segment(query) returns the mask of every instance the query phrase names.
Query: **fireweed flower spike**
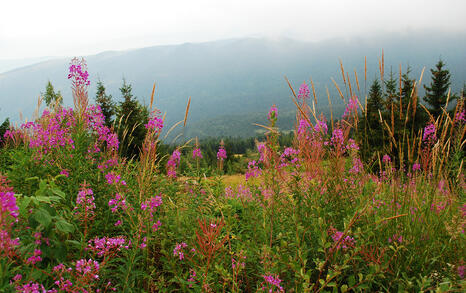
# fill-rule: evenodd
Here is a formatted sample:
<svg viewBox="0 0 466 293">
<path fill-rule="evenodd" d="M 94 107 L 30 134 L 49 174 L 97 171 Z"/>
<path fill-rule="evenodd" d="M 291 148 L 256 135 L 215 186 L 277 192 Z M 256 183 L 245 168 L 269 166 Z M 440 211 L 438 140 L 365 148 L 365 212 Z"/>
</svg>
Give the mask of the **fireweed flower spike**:
<svg viewBox="0 0 466 293">
<path fill-rule="evenodd" d="M 203 158 L 200 148 L 195 148 L 194 150 L 193 148 L 193 152 L 192 155 L 193 159 L 200 158 L 200 159 Z"/>
<path fill-rule="evenodd" d="M 303 84 L 300 86 L 298 96 L 298 101 L 302 101 L 303 104 L 307 98 L 308 100 L 310 96 L 310 91 L 308 86 L 304 81 Z"/>
<path fill-rule="evenodd" d="M 177 177 L 176 170 L 178 166 L 180 163 L 181 154 L 179 150 L 177 149 L 175 150 L 174 150 L 170 158 L 167 163 L 167 175 L 171 178 L 175 179 Z"/>
</svg>

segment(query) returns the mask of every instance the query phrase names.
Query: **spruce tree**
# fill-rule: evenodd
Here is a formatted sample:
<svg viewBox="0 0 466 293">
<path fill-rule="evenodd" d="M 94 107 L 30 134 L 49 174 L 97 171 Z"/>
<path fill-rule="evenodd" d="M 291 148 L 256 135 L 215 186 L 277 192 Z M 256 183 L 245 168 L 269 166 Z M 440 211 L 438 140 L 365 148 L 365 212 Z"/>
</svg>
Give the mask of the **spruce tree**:
<svg viewBox="0 0 466 293">
<path fill-rule="evenodd" d="M 116 122 L 118 135 L 120 142 L 120 153 L 128 158 L 138 157 L 146 132 L 145 125 L 148 120 L 148 112 L 146 108 L 139 103 L 132 93 L 132 86 L 123 79 L 123 84 L 120 90 L 123 100 L 120 104 L 117 111 L 117 118 Z"/>
<path fill-rule="evenodd" d="M 445 65 L 441 59 L 440 59 L 436 65 L 436 68 L 430 70 L 432 75 L 432 80 L 429 86 L 424 86 L 426 93 L 424 100 L 428 105 L 428 109 L 435 119 L 443 113 L 442 109 L 445 105 L 447 100 L 448 91 L 450 86 L 450 74 L 449 70 L 443 68 Z"/>
<path fill-rule="evenodd" d="M 367 102 L 366 114 L 366 118 L 363 123 L 359 124 L 363 127 L 359 132 L 362 137 L 362 151 L 361 151 L 364 161 L 374 157 L 375 152 L 381 150 L 384 144 L 383 137 L 383 127 L 380 122 L 380 118 L 379 111 L 383 111 L 385 106 L 383 96 L 382 89 L 378 79 L 375 79 L 370 88 L 369 92 L 369 96 Z"/>
<path fill-rule="evenodd" d="M 59 102 L 57 103 L 62 104 L 62 101 L 63 99 L 61 94 L 59 90 L 57 93 L 56 93 L 52 84 L 49 80 L 46 86 L 46 90 L 45 93 L 41 93 L 42 97 L 43 96 L 47 106 L 49 106 L 53 103 Z"/>
<path fill-rule="evenodd" d="M 395 103 L 399 94 L 397 91 L 397 81 L 394 75 L 392 70 L 390 73 L 390 78 L 384 81 L 385 87 L 384 99 L 385 101 L 385 108 L 388 114 L 389 113 L 391 112 L 391 107 L 392 103 Z"/>
<path fill-rule="evenodd" d="M 99 105 L 105 118 L 105 126 L 110 127 L 112 123 L 112 118 L 116 111 L 115 110 L 115 104 L 112 100 L 112 96 L 106 94 L 106 90 L 105 87 L 101 81 L 99 80 L 97 83 L 97 91 L 95 100 L 96 100 L 97 105 Z"/>
<path fill-rule="evenodd" d="M 6 118 L 4 122 L 0 125 L 0 146 L 1 148 L 4 144 L 5 140 L 4 135 L 9 128 L 10 127 L 10 123 L 9 118 Z"/>
</svg>

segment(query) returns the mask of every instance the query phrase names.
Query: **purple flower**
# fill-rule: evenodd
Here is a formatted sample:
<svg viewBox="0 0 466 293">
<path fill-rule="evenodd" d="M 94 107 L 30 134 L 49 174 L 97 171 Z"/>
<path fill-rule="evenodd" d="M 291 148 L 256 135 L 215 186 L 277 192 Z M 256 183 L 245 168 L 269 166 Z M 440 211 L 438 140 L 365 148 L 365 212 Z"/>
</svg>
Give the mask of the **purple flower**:
<svg viewBox="0 0 466 293">
<path fill-rule="evenodd" d="M 181 153 L 180 152 L 178 149 L 175 149 L 172 154 L 170 158 L 167 163 L 167 175 L 172 178 L 176 178 L 176 170 L 180 162 Z"/>
<path fill-rule="evenodd" d="M 356 112 L 357 112 L 358 104 L 358 100 L 357 96 L 353 96 L 349 101 L 347 105 L 346 106 L 345 111 L 343 117 L 343 118 L 347 117 L 352 114 Z"/>
<path fill-rule="evenodd" d="M 35 249 L 33 253 L 33 256 L 29 257 L 26 261 L 26 263 L 31 264 L 36 264 L 36 263 L 41 261 L 42 259 L 40 255 L 42 254 L 42 251 L 39 249 Z"/>
<path fill-rule="evenodd" d="M 310 91 L 308 86 L 304 81 L 303 84 L 300 86 L 298 96 L 298 100 L 300 100 L 300 98 L 303 102 L 310 97 Z"/>
<path fill-rule="evenodd" d="M 391 161 L 391 159 L 389 155 L 385 154 L 382 159 L 382 162 L 385 163 L 390 163 Z"/>
<path fill-rule="evenodd" d="M 86 87 L 90 85 L 90 81 L 88 80 L 89 76 L 87 69 L 87 65 L 85 60 L 83 59 L 73 58 L 70 64 L 69 70 L 68 79 L 72 79 L 73 85 L 73 86 L 78 87 Z"/>
<path fill-rule="evenodd" d="M 437 138 L 435 132 L 436 134 L 436 129 L 434 124 L 432 123 L 431 123 L 424 128 L 423 138 L 423 142 L 429 145 L 433 145 Z"/>
<path fill-rule="evenodd" d="M 458 276 L 462 279 L 464 279 L 466 266 L 464 265 L 460 266 L 459 266 L 457 270 L 458 274 Z"/>
<path fill-rule="evenodd" d="M 320 132 L 325 135 L 327 134 L 328 130 L 328 128 L 326 122 L 323 120 L 318 120 L 314 128 L 316 132 Z"/>
<path fill-rule="evenodd" d="M 227 158 L 227 154 L 225 149 L 221 146 L 218 151 L 217 154 L 217 159 L 221 161 L 222 161 Z"/>
<path fill-rule="evenodd" d="M 193 152 L 192 155 L 193 159 L 198 158 L 203 158 L 200 148 L 196 148 L 192 150 L 194 151 Z"/>
<path fill-rule="evenodd" d="M 268 119 L 271 121 L 276 121 L 278 114 L 278 110 L 276 106 L 274 105 L 272 105 L 269 111 L 268 115 Z"/>
<path fill-rule="evenodd" d="M 419 163 L 414 163 L 412 169 L 414 172 L 417 171 L 419 171 L 421 167 Z"/>
<path fill-rule="evenodd" d="M 298 135 L 301 135 L 305 133 L 306 131 L 310 126 L 309 122 L 305 119 L 301 119 L 300 121 L 299 119 Z"/>
<path fill-rule="evenodd" d="M 260 290 L 265 291 L 268 289 L 268 292 L 274 292 L 275 290 L 274 291 L 275 287 L 279 292 L 284 292 L 284 290 L 282 286 L 279 284 L 283 281 L 279 279 L 277 275 L 265 275 L 261 276 L 264 278 L 265 283 Z"/>
<path fill-rule="evenodd" d="M 154 115 L 148 122 L 145 126 L 146 129 L 155 131 L 156 132 L 160 132 L 164 126 L 164 122 L 161 118 Z"/>
<path fill-rule="evenodd" d="M 183 249 L 187 247 L 187 244 L 183 242 L 181 243 L 176 245 L 174 249 L 173 254 L 174 256 L 178 256 L 180 260 L 183 260 L 184 258 L 184 254 Z"/>
<path fill-rule="evenodd" d="M 344 233 L 340 231 L 336 231 L 332 236 L 334 243 L 338 243 L 336 247 L 337 250 L 341 248 L 346 249 L 351 248 L 349 247 L 354 247 L 355 243 L 355 241 L 353 237 L 347 236 L 342 239 Z"/>
</svg>

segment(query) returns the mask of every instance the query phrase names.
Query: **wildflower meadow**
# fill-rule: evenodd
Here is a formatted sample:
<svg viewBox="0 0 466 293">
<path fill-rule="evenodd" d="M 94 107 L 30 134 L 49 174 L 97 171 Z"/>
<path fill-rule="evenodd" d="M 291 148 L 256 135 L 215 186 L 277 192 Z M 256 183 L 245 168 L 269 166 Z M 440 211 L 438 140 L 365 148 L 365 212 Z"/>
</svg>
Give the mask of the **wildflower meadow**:
<svg viewBox="0 0 466 293">
<path fill-rule="evenodd" d="M 376 114 L 375 119 L 383 132 L 386 146 L 363 154 L 371 140 L 371 134 L 364 134 L 369 117 L 363 91 L 343 73 L 345 90 L 337 89 L 347 107 L 342 117 L 325 117 L 316 110 L 317 99 L 311 81 L 296 88 L 288 80 L 291 98 L 296 107 L 296 120 L 292 143 L 286 146 L 279 143 L 282 134 L 276 126 L 281 110 L 272 104 L 267 114 L 268 125 L 258 125 L 267 132 L 246 157 L 247 162 L 238 182 L 227 183 L 223 171 L 230 154 L 219 138 L 216 156 L 217 164 L 205 167 L 205 152 L 196 139 L 174 147 L 167 154 L 161 151 L 162 133 L 169 129 L 161 112 L 151 105 L 147 107 L 149 119 L 143 124 L 145 135 L 137 157 L 129 158 L 121 155 L 122 143 L 115 126 L 108 125 L 100 107 L 93 104 L 88 97 L 89 73 L 84 59 L 72 59 L 68 77 L 72 87 L 74 106 L 69 108 L 53 103 L 32 120 L 9 128 L 1 139 L 0 162 L 0 292 L 405 292 L 465 292 L 466 249 L 465 238 L 466 213 L 464 171 L 465 121 L 464 98 L 459 97 L 454 105 L 447 107 L 437 117 L 418 107 L 429 118 L 416 132 L 410 125 L 412 109 L 401 113 L 402 107 L 391 106 L 391 115 Z M 180 169 L 183 163 L 189 171 Z"/>
</svg>

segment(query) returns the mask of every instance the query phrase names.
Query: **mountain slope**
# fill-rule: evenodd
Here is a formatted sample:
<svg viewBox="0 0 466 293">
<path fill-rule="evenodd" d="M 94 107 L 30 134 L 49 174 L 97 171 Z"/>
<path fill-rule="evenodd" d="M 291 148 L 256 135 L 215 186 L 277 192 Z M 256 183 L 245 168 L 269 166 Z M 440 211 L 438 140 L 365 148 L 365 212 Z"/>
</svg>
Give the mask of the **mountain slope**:
<svg viewBox="0 0 466 293">
<path fill-rule="evenodd" d="M 157 82 L 155 106 L 168 114 L 166 122 L 170 125 L 183 118 L 188 97 L 192 96 L 189 124 L 206 128 L 199 131 L 187 129 L 186 136 L 212 133 L 207 125 L 230 120 L 237 120 L 233 129 L 221 134 L 230 135 L 240 134 L 237 130 L 251 125 L 250 120 L 256 117 L 262 120 L 271 104 L 277 104 L 280 111 L 288 112 L 294 108 L 290 97 L 290 91 L 284 79 L 285 74 L 297 89 L 303 81 L 312 77 L 317 88 L 320 110 L 328 112 L 325 86 L 329 86 L 334 112 L 342 111 L 342 102 L 334 90 L 330 78 L 341 81 L 339 57 L 353 80 L 356 68 L 362 88 L 359 95 L 364 95 L 364 55 L 368 61 L 368 86 L 378 72 L 378 57 L 384 47 L 385 57 L 385 74 L 389 73 L 391 65 L 396 74 L 401 62 L 404 72 L 408 64 L 412 66 L 412 77 L 418 78 L 422 67 L 432 68 L 440 56 L 445 61 L 453 77 L 453 90 L 458 91 L 466 78 L 466 61 L 464 50 L 466 43 L 466 34 L 445 34 L 426 32 L 422 33 L 398 35 L 393 34 L 346 40 L 338 39 L 315 43 L 306 43 L 293 40 L 237 39 L 203 43 L 159 46 L 120 52 L 106 52 L 86 57 L 91 77 L 90 98 L 94 98 L 96 81 L 100 78 L 116 101 L 120 101 L 119 88 L 124 77 L 133 87 L 133 93 L 142 101 L 148 104 L 153 82 Z M 19 110 L 28 118 L 33 112 L 40 92 L 44 91 L 47 80 L 51 80 L 56 89 L 63 91 L 65 104 L 72 105 L 69 83 L 66 79 L 69 59 L 55 59 L 0 74 L 0 120 L 8 116 L 17 121 Z M 428 82 L 431 73 L 426 69 L 424 83 Z M 228 114 L 228 119 L 221 117 Z M 227 123 L 223 129 L 229 128 Z"/>
</svg>

